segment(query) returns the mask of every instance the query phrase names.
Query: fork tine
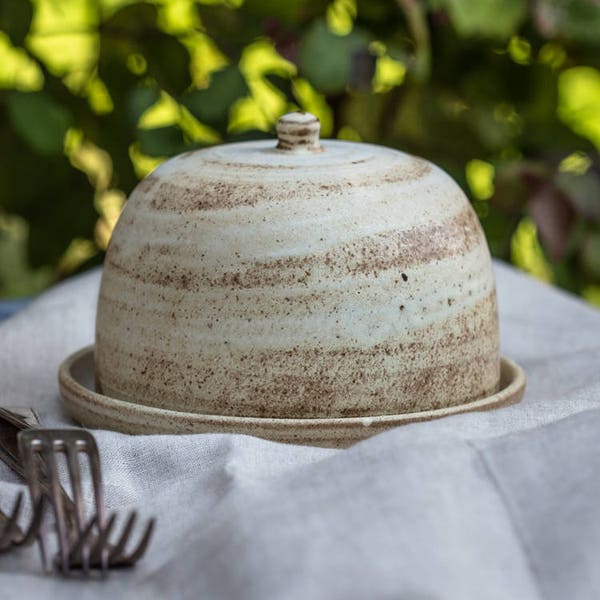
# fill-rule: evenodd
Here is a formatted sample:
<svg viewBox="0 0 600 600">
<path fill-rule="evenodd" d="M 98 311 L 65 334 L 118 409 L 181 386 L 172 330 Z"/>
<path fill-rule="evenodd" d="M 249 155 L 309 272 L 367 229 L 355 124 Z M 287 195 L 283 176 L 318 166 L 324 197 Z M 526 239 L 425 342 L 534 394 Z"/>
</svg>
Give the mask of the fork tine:
<svg viewBox="0 0 600 600">
<path fill-rule="evenodd" d="M 99 533 L 90 556 L 90 562 L 93 564 L 100 563 L 100 566 L 103 572 L 106 572 L 108 568 L 108 553 L 107 542 L 116 520 L 116 513 L 112 513 L 109 518 L 104 528 L 99 528 Z"/>
<path fill-rule="evenodd" d="M 24 496 L 22 492 L 19 492 L 16 499 L 6 528 L 14 537 L 14 533 L 19 531 L 18 522 L 18 518 L 20 514 Z"/>
<path fill-rule="evenodd" d="M 4 522 L 1 530 L 0 531 L 0 552 L 2 552 L 9 547 L 9 543 L 10 537 L 8 534 L 12 519 L 6 514 L 2 513 L 2 521 Z"/>
<path fill-rule="evenodd" d="M 69 443 L 65 445 L 65 452 L 67 459 L 68 469 L 71 482 L 75 507 L 75 519 L 78 530 L 80 536 L 84 528 L 85 516 L 85 510 L 83 498 L 81 476 L 79 458 L 79 448 L 75 445 Z"/>
<path fill-rule="evenodd" d="M 13 540 L 13 545 L 18 546 L 26 546 L 32 543 L 39 533 L 44 514 L 44 497 L 41 496 L 33 508 L 33 515 L 29 527 L 20 540 Z"/>
<path fill-rule="evenodd" d="M 8 550 L 12 546 L 14 538 L 18 539 L 23 535 L 18 525 L 18 518 L 21 509 L 23 498 L 23 494 L 21 491 L 17 497 L 10 515 L 9 516 L 0 535 L 0 551 Z"/>
<path fill-rule="evenodd" d="M 82 560 L 81 554 L 83 549 L 89 545 L 92 533 L 97 521 L 95 514 L 90 520 L 77 539 L 70 553 L 70 557 L 69 559 L 71 564 L 76 564 Z M 89 563 L 89 547 L 88 549 L 88 565 Z"/>
<path fill-rule="evenodd" d="M 0 534 L 0 553 L 4 552 L 9 550 L 12 546 L 13 527 L 12 520 L 7 520 Z"/>
<path fill-rule="evenodd" d="M 76 444 L 78 451 L 83 453 L 87 456 L 89 463 L 94 495 L 95 509 L 94 514 L 98 516 L 98 524 L 100 528 L 104 527 L 105 518 L 104 497 L 104 492 L 101 466 L 98 447 L 95 439 L 90 432 L 83 430 L 61 430 L 66 440 Z"/>
<path fill-rule="evenodd" d="M 111 551 L 109 555 L 109 564 L 119 560 L 129 540 L 130 535 L 137 517 L 137 511 L 132 511 L 128 518 L 117 543 Z"/>
<path fill-rule="evenodd" d="M 90 551 L 89 563 L 100 560 L 103 573 L 107 571 L 109 564 L 108 537 L 115 522 L 116 515 L 114 513 L 105 525 L 106 518 L 105 511 L 103 482 L 99 452 L 96 441 L 92 434 L 87 431 L 82 431 L 78 433 L 84 451 L 87 455 L 90 467 L 95 503 L 95 512 L 99 533 L 94 549 Z"/>
<path fill-rule="evenodd" d="M 155 523 L 155 519 L 151 518 L 149 521 L 144 533 L 136 549 L 128 556 L 124 557 L 127 562 L 132 565 L 134 564 L 142 557 L 146 550 L 152 535 L 154 529 Z"/>
<path fill-rule="evenodd" d="M 20 512 L 22 505 L 24 496 L 23 492 L 19 492 L 16 499 L 11 513 L 10 520 L 12 522 L 16 522 Z"/>
<path fill-rule="evenodd" d="M 75 522 L 77 530 L 77 538 L 78 542 L 84 539 L 83 534 L 85 522 L 85 508 L 83 496 L 79 456 L 81 446 L 75 439 L 74 443 L 65 443 L 65 450 L 73 495 L 73 499 L 75 511 Z M 82 567 L 85 573 L 88 573 L 90 569 L 89 562 L 89 548 L 87 544 L 83 544 L 80 549 Z"/>
<path fill-rule="evenodd" d="M 46 527 L 43 520 L 42 518 L 36 535 L 38 544 L 38 548 L 42 565 L 44 572 L 49 573 L 51 569 L 50 564 L 46 550 L 45 538 Z M 40 516 L 43 517 L 43 505 L 40 508 Z"/>
<path fill-rule="evenodd" d="M 43 498 L 42 496 L 33 508 L 33 514 L 29 525 L 25 533 L 22 530 L 18 525 L 18 519 L 20 515 L 24 497 L 23 491 L 17 496 L 13 510 L 0 536 L 0 551 L 7 550 L 12 547 L 23 546 L 31 544 L 38 534 L 41 524 L 43 516 Z"/>
<path fill-rule="evenodd" d="M 36 466 L 42 467 L 36 464 L 36 460 L 37 452 L 33 449 L 40 446 L 40 441 L 35 438 L 31 430 L 24 430 L 18 434 L 18 441 L 19 451 L 24 467 L 24 474 L 29 488 L 31 500 L 34 505 L 41 501 L 42 496 L 41 477 L 38 473 Z M 44 539 L 45 528 L 43 522 L 40 525 L 37 536 L 40 555 L 44 571 L 49 572 L 51 568 L 47 556 Z"/>
<path fill-rule="evenodd" d="M 54 445 L 50 442 L 41 445 L 41 449 L 47 468 L 47 475 L 49 479 L 49 484 L 51 496 L 51 501 L 54 508 L 55 518 L 55 526 L 59 543 L 60 567 L 64 574 L 69 573 L 69 543 L 65 513 L 62 501 L 61 487 L 59 478 L 58 467 L 55 456 L 55 450 Z"/>
<path fill-rule="evenodd" d="M 82 437 L 85 441 L 85 451 L 88 457 L 93 485 L 95 501 L 95 513 L 98 519 L 98 525 L 101 530 L 104 526 L 105 518 L 104 493 L 100 459 L 97 445 L 93 436 L 88 431 L 81 431 Z"/>
<path fill-rule="evenodd" d="M 98 546 L 102 539 L 102 533 L 105 527 L 105 511 L 103 483 L 99 456 L 99 452 L 96 441 L 92 434 L 86 431 L 78 431 L 74 432 L 69 432 L 67 435 L 76 437 L 75 442 L 77 445 L 78 450 L 86 454 L 89 462 L 91 476 L 94 496 L 96 523 L 98 527 L 100 537 L 96 541 L 95 549 L 88 548 L 84 545 L 82 549 L 82 565 L 85 572 L 89 572 L 90 564 L 94 562 L 97 558 L 93 556 L 97 551 L 100 551 L 100 560 L 104 571 L 108 566 L 108 558 L 104 549 Z M 114 524 L 114 520 L 113 523 L 106 526 L 109 528 L 106 534 L 107 538 Z M 106 539 L 101 546 L 107 546 Z"/>
</svg>

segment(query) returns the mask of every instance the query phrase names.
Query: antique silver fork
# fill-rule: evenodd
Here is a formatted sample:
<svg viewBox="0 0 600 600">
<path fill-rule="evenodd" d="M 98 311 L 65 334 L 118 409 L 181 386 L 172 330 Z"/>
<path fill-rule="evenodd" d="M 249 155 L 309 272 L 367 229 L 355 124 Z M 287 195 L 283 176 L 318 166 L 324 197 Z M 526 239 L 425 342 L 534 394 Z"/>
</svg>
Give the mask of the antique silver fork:
<svg viewBox="0 0 600 600">
<path fill-rule="evenodd" d="M 19 448 L 33 503 L 40 502 L 42 497 L 47 496 L 54 514 L 58 546 L 58 566 L 65 575 L 72 569 L 82 568 L 86 574 L 92 569 L 100 568 L 104 572 L 110 567 L 132 566 L 144 553 L 150 540 L 154 526 L 154 519 L 150 519 L 135 549 L 127 554 L 125 549 L 130 540 L 137 515 L 135 511 L 130 514 L 115 545 L 111 544 L 109 539 L 116 521 L 116 514 L 106 519 L 101 468 L 98 450 L 94 437 L 88 431 L 77 429 L 31 429 L 21 431 L 18 436 Z M 88 457 L 94 497 L 94 509 L 90 520 L 86 521 L 85 506 L 82 487 L 81 466 L 79 460 L 80 453 Z M 73 497 L 72 501 L 61 485 L 57 458 L 57 454 L 65 454 Z M 41 528 L 38 537 L 43 564 L 48 569 L 47 555 L 44 545 Z"/>
</svg>

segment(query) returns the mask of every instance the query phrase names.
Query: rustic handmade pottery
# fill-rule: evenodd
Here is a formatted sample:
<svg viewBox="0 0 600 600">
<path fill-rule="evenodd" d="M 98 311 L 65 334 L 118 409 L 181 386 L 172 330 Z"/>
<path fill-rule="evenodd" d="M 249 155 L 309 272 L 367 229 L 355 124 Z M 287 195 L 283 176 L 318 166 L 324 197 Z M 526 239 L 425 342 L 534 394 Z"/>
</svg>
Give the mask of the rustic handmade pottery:
<svg viewBox="0 0 600 600">
<path fill-rule="evenodd" d="M 162 165 L 135 188 L 117 225 L 106 258 L 98 306 L 94 367 L 97 389 L 104 397 L 143 407 L 225 418 L 315 419 L 370 418 L 460 407 L 491 398 L 499 391 L 501 368 L 495 291 L 489 252 L 478 220 L 463 192 L 447 174 L 427 161 L 388 148 L 333 140 L 319 141 L 319 120 L 307 113 L 292 113 L 279 119 L 277 140 L 230 144 L 180 155 Z"/>
</svg>

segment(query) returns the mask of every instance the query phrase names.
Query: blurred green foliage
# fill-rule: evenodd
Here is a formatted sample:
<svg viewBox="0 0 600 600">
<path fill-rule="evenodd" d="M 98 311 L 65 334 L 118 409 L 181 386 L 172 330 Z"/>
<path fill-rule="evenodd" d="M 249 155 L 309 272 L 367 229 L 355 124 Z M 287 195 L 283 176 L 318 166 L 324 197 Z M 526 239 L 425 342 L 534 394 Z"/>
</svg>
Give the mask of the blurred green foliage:
<svg viewBox="0 0 600 600">
<path fill-rule="evenodd" d="M 319 115 L 325 136 L 384 144 L 426 157 L 444 167 L 467 192 L 482 220 L 493 254 L 600 304 L 600 5 L 593 0 L 305 0 L 157 0 L 150 2 L 111 0 L 0 0 L 0 298 L 34 294 L 61 277 L 99 263 L 126 198 L 138 180 L 169 156 L 194 147 L 271 135 L 278 115 L 298 107 Z"/>
</svg>

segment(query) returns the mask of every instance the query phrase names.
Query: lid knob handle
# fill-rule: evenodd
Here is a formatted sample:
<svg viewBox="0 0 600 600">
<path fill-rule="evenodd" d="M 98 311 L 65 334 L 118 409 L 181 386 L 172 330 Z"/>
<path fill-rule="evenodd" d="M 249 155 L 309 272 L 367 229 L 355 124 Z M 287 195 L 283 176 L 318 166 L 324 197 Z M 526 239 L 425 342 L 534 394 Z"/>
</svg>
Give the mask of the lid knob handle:
<svg viewBox="0 0 600 600">
<path fill-rule="evenodd" d="M 289 152 L 296 152 L 300 153 L 309 152 L 321 152 L 323 149 L 319 142 L 320 122 L 316 116 L 310 113 L 298 111 L 286 114 L 279 118 L 276 127 L 278 138 L 277 149 Z"/>
</svg>

